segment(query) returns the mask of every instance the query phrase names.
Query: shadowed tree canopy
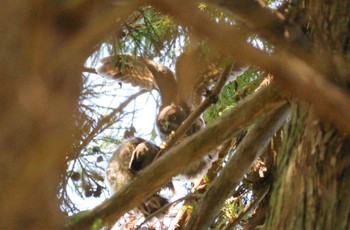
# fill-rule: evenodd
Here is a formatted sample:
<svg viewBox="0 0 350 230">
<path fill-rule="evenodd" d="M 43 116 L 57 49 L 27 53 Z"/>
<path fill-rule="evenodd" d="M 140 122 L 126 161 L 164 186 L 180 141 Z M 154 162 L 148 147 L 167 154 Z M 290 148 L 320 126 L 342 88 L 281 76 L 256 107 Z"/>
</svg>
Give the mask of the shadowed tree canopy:
<svg viewBox="0 0 350 230">
<path fill-rule="evenodd" d="M 71 1 L 19 1 L 5 0 L 1 8 L 0 46 L 1 70 L 0 103 L 1 107 L 0 158 L 0 229 L 109 229 L 114 225 L 119 229 L 134 229 L 141 225 L 147 229 L 350 229 L 350 122 L 350 55 L 350 4 L 346 1 L 294 1 L 214 0 L 200 1 L 178 0 L 93 1 L 89 0 Z M 111 195 L 104 178 L 106 166 L 115 149 L 131 137 L 139 137 L 161 146 L 157 158 Z M 173 179 L 177 193 L 180 189 L 186 195 L 169 207 L 166 213 L 144 224 L 144 217 L 134 209 Z M 197 97 L 176 131 L 161 137 L 157 131 L 155 121 L 162 104 L 177 102 L 175 98 L 183 99 L 195 92 Z M 207 173 L 189 188 L 189 178 L 177 177 L 199 160 L 213 152 L 218 156 Z M 249 69 L 234 76 L 235 63 L 243 63 Z M 195 123 L 203 119 L 205 124 L 196 132 L 189 132 Z M 97 75 L 106 61 L 108 73 L 104 77 Z M 183 60 L 180 75 L 178 69 L 179 58 Z M 130 76 L 137 76 L 137 81 L 130 81 Z M 179 93 L 179 85 L 186 89 Z"/>
</svg>

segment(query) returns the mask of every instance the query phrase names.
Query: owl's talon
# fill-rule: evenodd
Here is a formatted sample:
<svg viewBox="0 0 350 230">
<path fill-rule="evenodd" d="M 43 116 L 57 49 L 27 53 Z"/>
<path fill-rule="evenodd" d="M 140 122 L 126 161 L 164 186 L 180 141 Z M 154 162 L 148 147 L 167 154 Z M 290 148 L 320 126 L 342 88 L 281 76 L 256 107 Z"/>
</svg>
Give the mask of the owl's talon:
<svg viewBox="0 0 350 230">
<path fill-rule="evenodd" d="M 171 131 L 171 133 L 169 135 L 169 139 L 173 139 L 175 136 L 175 131 Z"/>
<path fill-rule="evenodd" d="M 161 150 L 165 149 L 167 147 L 167 143 L 166 142 L 162 142 L 164 143 L 160 144 L 160 146 L 159 146 Z"/>
</svg>

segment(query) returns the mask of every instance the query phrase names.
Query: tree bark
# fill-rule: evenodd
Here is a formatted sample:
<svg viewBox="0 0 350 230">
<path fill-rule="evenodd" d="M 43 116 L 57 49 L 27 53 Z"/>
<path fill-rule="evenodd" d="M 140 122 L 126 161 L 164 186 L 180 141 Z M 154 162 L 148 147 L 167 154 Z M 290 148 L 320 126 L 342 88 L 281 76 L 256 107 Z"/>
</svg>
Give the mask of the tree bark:
<svg viewBox="0 0 350 230">
<path fill-rule="evenodd" d="M 350 194 L 349 189 L 350 181 L 348 153 L 350 147 L 350 143 L 347 137 L 338 131 L 331 125 L 319 120 L 312 111 L 309 111 L 309 106 L 304 104 L 295 104 L 290 123 L 284 131 L 286 140 L 282 151 L 278 156 L 277 180 L 274 185 L 274 189 L 271 196 L 270 205 L 271 210 L 267 224 L 266 229 L 348 229 L 350 222 Z"/>
<path fill-rule="evenodd" d="M 282 151 L 278 155 L 276 172 L 277 178 L 271 195 L 269 216 L 264 229 L 350 229 L 350 162 L 349 158 L 350 140 L 347 134 L 334 127 L 334 125 L 321 119 L 308 103 L 293 101 L 291 120 L 284 131 L 284 142 Z M 318 62 L 320 69 L 328 79 L 337 83 L 340 87 L 348 90 L 348 76 L 350 69 L 348 65 L 344 65 L 348 60 L 350 26 L 350 19 L 348 13 L 350 9 L 350 2 L 338 1 L 327 2 L 317 1 L 305 1 L 310 20 L 309 36 L 315 47 L 321 48 L 313 51 L 323 58 L 323 62 Z"/>
</svg>

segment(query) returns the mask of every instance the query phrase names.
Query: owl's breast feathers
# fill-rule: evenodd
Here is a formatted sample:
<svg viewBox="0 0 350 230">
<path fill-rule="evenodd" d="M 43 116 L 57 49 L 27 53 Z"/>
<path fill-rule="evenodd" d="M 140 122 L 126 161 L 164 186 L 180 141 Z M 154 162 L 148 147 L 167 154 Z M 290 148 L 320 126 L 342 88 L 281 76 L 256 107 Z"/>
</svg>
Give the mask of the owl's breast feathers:
<svg viewBox="0 0 350 230">
<path fill-rule="evenodd" d="M 140 141 L 137 139 L 131 139 L 131 140 L 123 143 L 115 152 L 108 165 L 106 169 L 106 177 L 109 183 L 113 193 L 117 192 L 120 188 L 126 185 L 134 176 L 133 172 L 129 168 L 129 166 L 133 151 Z"/>
</svg>

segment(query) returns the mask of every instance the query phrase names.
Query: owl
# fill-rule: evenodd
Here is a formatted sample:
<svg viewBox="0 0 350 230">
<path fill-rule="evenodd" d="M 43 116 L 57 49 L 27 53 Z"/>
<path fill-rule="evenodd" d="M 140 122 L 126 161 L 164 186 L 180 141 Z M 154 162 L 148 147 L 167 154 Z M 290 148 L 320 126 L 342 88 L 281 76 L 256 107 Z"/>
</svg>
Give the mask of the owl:
<svg viewBox="0 0 350 230">
<path fill-rule="evenodd" d="M 99 62 L 103 63 L 95 70 L 98 74 L 106 78 L 115 80 L 137 86 L 143 89 L 150 90 L 154 89 L 158 90 L 161 98 L 161 105 L 156 118 L 156 125 L 162 140 L 166 140 L 170 133 L 176 130 L 193 110 L 203 101 L 205 93 L 215 84 L 222 70 L 220 66 L 225 60 L 216 56 L 207 56 L 201 53 L 199 48 L 182 53 L 177 59 L 175 67 L 175 73 L 166 66 L 151 60 L 142 58 L 129 54 L 120 54 L 104 58 Z M 232 80 L 248 68 L 242 64 L 234 63 L 229 80 Z M 204 124 L 200 117 L 198 118 L 186 134 L 190 135 L 202 128 Z"/>
<path fill-rule="evenodd" d="M 127 54 L 119 54 L 104 58 L 100 61 L 102 65 L 97 68 L 96 72 L 103 77 L 127 83 L 147 90 L 158 89 L 161 99 L 161 105 L 156 118 L 156 126 L 162 140 L 165 141 L 171 133 L 177 129 L 188 116 L 203 100 L 206 92 L 214 86 L 222 70 L 219 64 L 225 62 L 224 58 L 203 55 L 199 49 L 194 49 L 183 53 L 177 59 L 175 67 L 175 73 L 166 66 L 154 61 Z M 208 155 L 191 166 L 184 174 L 189 177 L 195 177 L 204 172 L 209 164 L 216 156 Z M 188 130 L 186 134 L 188 137 L 205 126 L 203 120 L 199 117 Z M 236 63 L 233 67 L 231 72 L 230 79 L 231 80 L 246 70 L 246 66 Z"/>
<path fill-rule="evenodd" d="M 131 138 L 121 144 L 114 154 L 110 160 L 106 169 L 106 178 L 108 182 L 113 193 L 118 192 L 121 188 L 127 184 L 142 170 L 152 163 L 156 156 L 159 150 L 158 146 L 152 143 L 141 138 Z M 156 193 L 149 197 L 140 205 L 137 208 L 143 215 L 147 217 L 163 207 L 170 202 L 158 193 Z M 168 188 L 173 189 L 172 184 L 168 183 Z"/>
</svg>

